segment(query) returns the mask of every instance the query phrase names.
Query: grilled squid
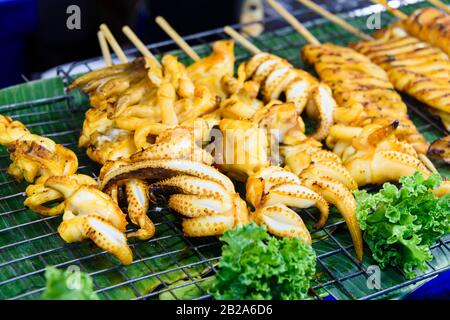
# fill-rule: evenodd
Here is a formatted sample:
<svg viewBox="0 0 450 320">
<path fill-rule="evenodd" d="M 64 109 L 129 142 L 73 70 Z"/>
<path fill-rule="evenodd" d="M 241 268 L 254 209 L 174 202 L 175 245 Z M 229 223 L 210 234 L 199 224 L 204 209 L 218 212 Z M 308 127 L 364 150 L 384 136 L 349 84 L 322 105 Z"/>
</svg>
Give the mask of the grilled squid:
<svg viewBox="0 0 450 320">
<path fill-rule="evenodd" d="M 192 75 L 197 75 L 201 72 L 219 72 L 218 80 L 222 77 L 225 69 L 233 69 L 234 58 L 230 60 L 229 51 L 233 52 L 233 44 L 223 40 L 213 46 L 214 54 L 200 61 L 188 71 L 184 65 L 175 56 L 166 55 L 162 58 L 161 67 L 154 64 L 151 59 L 139 58 L 130 63 L 106 68 L 86 74 L 71 84 L 70 89 L 79 88 L 90 96 L 91 107 L 87 112 L 79 142 L 80 147 L 86 148 L 89 157 L 100 164 L 107 165 L 108 161 L 123 159 L 151 159 L 188 158 L 191 150 L 195 150 L 194 155 L 199 157 L 201 161 L 211 162 L 211 156 L 192 146 L 189 132 L 186 136 L 176 134 L 171 129 L 181 123 L 192 124 L 196 118 L 217 108 L 217 96 L 209 89 L 213 88 L 205 78 L 196 80 Z M 149 205 L 148 184 L 137 177 L 111 186 L 105 191 L 118 203 L 123 204 L 132 222 L 140 227 L 137 231 L 129 233 L 128 236 L 135 236 L 143 240 L 151 238 L 155 231 L 154 225 L 147 215 Z M 223 61 L 223 67 L 211 66 L 214 70 L 202 69 L 212 63 Z"/>
<path fill-rule="evenodd" d="M 389 80 L 388 74 L 379 66 L 373 62 L 366 56 L 352 49 L 329 44 L 321 45 L 306 45 L 303 50 L 303 56 L 307 63 L 313 64 L 322 81 L 326 83 L 331 89 L 338 106 L 334 112 L 335 123 L 347 126 L 362 128 L 369 124 L 374 124 L 385 126 L 397 120 L 399 124 L 397 131 L 397 135 L 400 139 L 409 143 L 420 153 L 426 153 L 428 146 L 426 141 L 409 118 L 407 112 L 407 108 Z M 388 55 L 383 55 L 382 59 L 389 63 Z"/>
<path fill-rule="evenodd" d="M 100 177 L 101 189 L 106 189 L 121 181 L 138 177 L 146 181 L 153 181 L 149 187 L 150 198 L 152 202 L 157 203 L 168 201 L 169 207 L 184 216 L 182 224 L 185 235 L 193 237 L 219 235 L 241 223 L 248 223 L 248 212 L 245 203 L 235 191 L 233 183 L 224 175 L 207 164 L 190 160 L 177 160 L 165 159 L 163 160 L 121 160 L 110 163 L 107 167 L 102 168 Z"/>
<path fill-rule="evenodd" d="M 255 55 L 249 60 L 239 66 L 238 75 L 237 79 L 231 78 L 224 78 L 222 82 L 225 88 L 231 93 L 231 97 L 222 104 L 225 112 L 224 116 L 230 115 L 234 118 L 239 119 L 249 119 L 256 111 L 255 107 L 253 112 L 247 107 L 241 108 L 242 104 L 246 104 L 250 106 L 258 107 L 257 97 L 261 95 L 263 103 L 271 103 L 282 100 L 287 103 L 294 103 L 296 112 L 300 115 L 305 108 L 309 116 L 319 120 L 319 124 L 317 130 L 310 136 L 318 140 L 322 140 L 327 136 L 329 128 L 333 123 L 333 114 L 336 104 L 332 96 L 330 88 L 324 83 L 319 83 L 319 81 L 305 71 L 295 68 L 285 60 L 276 56 L 266 53 L 260 53 Z"/>
<path fill-rule="evenodd" d="M 210 154 L 198 147 L 195 142 L 194 128 L 184 127 L 177 127 L 172 129 L 167 130 L 158 136 L 153 144 L 149 144 L 142 150 L 132 155 L 128 161 L 132 163 L 137 161 L 150 160 L 177 159 L 190 159 L 204 163 L 211 164 L 213 160 Z M 147 214 L 150 205 L 149 192 L 149 184 L 142 178 L 137 177 L 122 180 L 109 186 L 105 191 L 113 198 L 116 203 L 125 203 L 126 210 L 131 221 L 140 227 L 137 231 L 129 233 L 127 237 L 137 237 L 142 240 L 152 238 L 155 232 L 155 226 Z M 104 166 L 102 171 L 106 171 L 115 164 L 112 160 Z"/>
<path fill-rule="evenodd" d="M 431 7 L 416 10 L 416 11 L 406 19 L 400 22 L 399 25 L 412 35 L 441 49 L 446 52 L 447 55 L 450 56 L 450 15 L 442 11 L 432 7 Z"/>
<path fill-rule="evenodd" d="M 131 264 L 132 260 L 132 254 L 127 242 L 125 235 L 125 230 L 127 223 L 124 215 L 120 209 L 112 200 L 109 196 L 92 186 L 78 184 L 77 180 L 73 179 L 69 176 L 55 176 L 48 179 L 45 183 L 45 187 L 58 192 L 62 194 L 65 198 L 63 220 L 58 228 L 58 232 L 65 242 L 69 243 L 82 241 L 86 239 L 90 239 L 99 247 L 115 256 L 125 265 Z"/>
<path fill-rule="evenodd" d="M 125 215 L 109 196 L 99 190 L 97 182 L 91 177 L 76 173 L 78 166 L 78 159 L 72 151 L 47 138 L 32 134 L 28 130 L 23 124 L 4 116 L 0 116 L 0 135 L 1 143 L 7 145 L 13 162 L 10 166 L 8 171 L 18 180 L 24 179 L 31 184 L 26 189 L 26 198 L 24 204 L 33 210 L 47 216 L 63 214 L 63 220 L 58 228 L 58 232 L 62 239 L 68 243 L 82 241 L 89 238 L 98 246 L 114 255 L 124 264 L 132 264 L 132 255 L 124 235 L 126 224 Z M 59 202 L 55 206 L 53 202 Z"/>
<path fill-rule="evenodd" d="M 424 156 L 419 155 L 411 145 L 396 138 L 395 132 L 398 125 L 396 121 L 391 124 L 386 126 L 374 125 L 369 125 L 363 128 L 355 128 L 338 125 L 332 129 L 328 141 L 329 146 L 333 147 L 333 151 L 340 156 L 346 169 L 347 169 L 360 187 L 369 184 L 381 184 L 388 181 L 397 182 L 403 176 L 407 176 L 411 175 L 416 171 L 420 172 L 426 177 L 436 170 L 430 161 Z M 442 195 L 448 193 L 449 181 L 444 181 L 439 189 L 434 192 L 438 195 Z"/>
<path fill-rule="evenodd" d="M 310 244 L 312 238 L 300 217 L 296 218 L 297 214 L 288 207 L 303 208 L 309 208 L 314 206 L 318 208 L 320 212 L 320 217 L 316 225 L 318 227 L 322 227 L 326 222 L 328 218 L 329 210 L 327 202 L 321 196 L 315 192 L 302 185 L 300 179 L 294 174 L 277 166 L 273 166 L 261 170 L 247 180 L 246 189 L 246 196 L 247 200 L 255 209 L 251 216 L 254 221 L 258 223 L 264 223 L 272 234 L 279 236 L 296 237 L 301 237 Z"/>
<path fill-rule="evenodd" d="M 356 203 L 351 190 L 357 189 L 357 184 L 349 172 L 344 168 L 340 159 L 336 154 L 322 149 L 320 142 L 303 134 L 304 125 L 296 110 L 295 103 L 271 103 L 257 110 L 250 120 L 221 119 L 220 128 L 225 141 L 223 155 L 224 164 L 217 164 L 219 169 L 226 171 L 228 175 L 247 181 L 247 201 L 253 205 L 256 211 L 250 214 L 255 222 L 267 224 L 269 232 L 279 236 L 300 236 L 308 241 L 308 234 L 300 217 L 288 207 L 307 208 L 316 205 L 321 213 L 317 226 L 322 227 L 328 219 L 328 202 L 337 207 L 347 224 L 354 244 L 358 259 L 362 260 L 363 250 L 361 232 L 356 219 Z M 284 169 L 271 163 L 284 164 Z"/>
<path fill-rule="evenodd" d="M 8 168 L 8 173 L 15 177 L 15 179 L 19 181 L 24 179 L 28 182 L 37 184 L 41 183 L 51 176 L 56 175 L 69 175 L 75 173 L 78 167 L 78 160 L 75 154 L 70 150 L 61 145 L 56 143 L 50 139 L 33 134 L 19 121 L 14 121 L 10 118 L 5 116 L 0 116 L 0 143 L 7 146 L 10 157 L 12 162 Z"/>
<path fill-rule="evenodd" d="M 433 108 L 448 113 L 450 112 L 450 59 L 448 55 L 440 49 L 407 34 L 404 30 L 394 26 L 378 34 L 381 38 L 371 41 L 358 43 L 353 45 L 355 49 L 369 58 L 387 72 L 390 80 L 396 89 L 406 93 Z"/>
</svg>

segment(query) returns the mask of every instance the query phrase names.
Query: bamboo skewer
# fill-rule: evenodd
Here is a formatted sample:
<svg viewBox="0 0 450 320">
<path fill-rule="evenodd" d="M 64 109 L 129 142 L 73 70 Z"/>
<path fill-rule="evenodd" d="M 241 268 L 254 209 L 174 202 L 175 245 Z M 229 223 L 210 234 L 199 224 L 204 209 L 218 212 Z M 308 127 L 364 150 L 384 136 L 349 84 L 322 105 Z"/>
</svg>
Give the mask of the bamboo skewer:
<svg viewBox="0 0 450 320">
<path fill-rule="evenodd" d="M 248 49 L 252 53 L 256 54 L 261 52 L 261 50 L 252 43 L 249 40 L 229 26 L 225 26 L 223 31 L 227 34 L 237 42 L 241 44 L 244 48 Z"/>
<path fill-rule="evenodd" d="M 320 45 L 320 42 L 307 28 L 302 24 L 291 14 L 281 5 L 277 2 L 273 0 L 268 0 L 267 2 L 271 5 L 274 10 L 279 14 L 298 32 L 311 44 Z"/>
<path fill-rule="evenodd" d="M 137 36 L 132 30 L 129 26 L 125 26 L 121 29 L 127 37 L 139 51 L 144 57 L 148 57 L 152 59 L 158 66 L 161 66 L 160 62 L 155 57 L 144 44 Z"/>
<path fill-rule="evenodd" d="M 336 15 L 330 12 L 311 1 L 309 0 L 297 0 L 297 1 L 319 14 L 350 32 L 358 36 L 362 39 L 367 40 L 369 41 L 374 39 L 372 37 L 362 32 L 352 25 L 340 18 Z"/>
<path fill-rule="evenodd" d="M 102 24 L 101 26 L 100 24 L 100 29 L 106 39 L 113 50 L 117 56 L 121 63 L 127 63 L 128 61 L 127 57 L 126 56 L 114 37 L 108 27 L 104 24 Z"/>
<path fill-rule="evenodd" d="M 408 16 L 399 10 L 390 6 L 387 0 L 372 0 L 370 1 L 376 4 L 379 4 L 385 7 L 386 10 L 398 18 L 402 20 L 408 18 Z"/>
<path fill-rule="evenodd" d="M 100 31 L 98 31 L 97 34 L 99 43 L 104 61 L 106 67 L 112 66 L 112 60 L 108 45 L 104 36 L 104 34 Z"/>
<path fill-rule="evenodd" d="M 159 16 L 155 18 L 155 20 L 158 25 L 168 34 L 171 39 L 175 41 L 175 42 L 189 57 L 195 61 L 201 60 L 199 56 L 187 43 L 170 25 L 163 17 Z"/>
<path fill-rule="evenodd" d="M 438 0 L 427 0 L 428 2 L 441 9 L 447 12 L 448 13 L 450 13 L 450 6 L 449 6 Z"/>
</svg>

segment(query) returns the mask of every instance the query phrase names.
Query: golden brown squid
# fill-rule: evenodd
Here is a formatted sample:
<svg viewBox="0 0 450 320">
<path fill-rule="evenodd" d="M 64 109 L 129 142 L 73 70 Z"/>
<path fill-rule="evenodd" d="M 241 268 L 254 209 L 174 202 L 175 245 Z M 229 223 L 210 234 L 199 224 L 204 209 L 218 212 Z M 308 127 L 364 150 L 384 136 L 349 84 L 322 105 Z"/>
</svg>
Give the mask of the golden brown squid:
<svg viewBox="0 0 450 320">
<path fill-rule="evenodd" d="M 79 142 L 80 147 L 86 147 L 88 156 L 95 161 L 104 164 L 109 160 L 143 157 L 161 157 L 157 148 L 169 145 L 173 147 L 175 135 L 170 143 L 161 136 L 155 140 L 155 136 L 181 123 L 189 123 L 218 106 L 216 97 L 209 89 L 207 83 L 201 81 L 194 85 L 185 67 L 173 56 L 167 55 L 162 58 L 162 67 L 155 65 L 151 59 L 139 58 L 128 64 L 115 66 L 92 72 L 78 79 L 72 84 L 71 88 L 81 87 L 84 92 L 89 94 L 92 108 L 87 112 Z M 137 236 L 144 240 L 153 236 L 155 231 L 154 225 L 147 215 L 149 204 L 147 183 L 137 178 L 134 178 L 109 188 L 107 192 L 118 202 L 125 203 L 131 221 L 141 227 L 127 236 Z M 223 65 L 229 65 L 229 55 L 218 56 L 217 50 L 231 45 L 226 42 L 220 42 L 214 45 L 214 54 L 204 60 L 224 61 Z M 165 149 L 169 158 L 176 158 L 184 156 Z M 178 146 L 184 147 L 188 141 L 182 136 Z M 222 68 L 211 66 L 216 72 Z"/>
<path fill-rule="evenodd" d="M 363 250 L 361 233 L 355 217 L 356 203 L 351 191 L 357 188 L 356 182 L 343 166 L 338 156 L 321 148 L 321 143 L 304 135 L 303 123 L 297 114 L 295 103 L 274 104 L 267 105 L 256 111 L 251 120 L 222 119 L 220 125 L 225 149 L 223 154 L 234 154 L 235 157 L 223 157 L 224 163 L 216 166 L 233 176 L 245 181 L 247 177 L 247 199 L 257 210 L 250 215 L 257 223 L 266 223 L 270 232 L 280 236 L 301 236 L 308 240 L 303 223 L 289 207 L 304 208 L 317 205 L 322 213 L 317 226 L 323 226 L 328 216 L 328 201 L 338 208 L 347 224 L 353 240 L 358 259 L 362 259 Z M 271 165 L 271 163 L 284 163 L 287 170 Z M 265 183 L 267 190 L 263 192 Z M 237 158 L 242 161 L 236 163 Z M 274 155 L 274 151 L 280 153 Z"/>
<path fill-rule="evenodd" d="M 153 144 L 146 145 L 144 149 L 132 155 L 129 159 L 130 162 L 145 160 L 184 159 L 190 159 L 209 164 L 213 163 L 211 155 L 204 151 L 195 144 L 194 128 L 182 127 L 176 127 L 167 130 L 158 136 Z M 150 203 L 149 200 L 149 184 L 138 177 L 123 180 L 108 187 L 106 191 L 117 203 L 126 202 L 127 212 L 132 222 L 140 227 L 138 231 L 127 234 L 130 237 L 137 237 L 142 240 L 146 240 L 154 236 L 155 230 L 154 224 L 147 215 Z M 107 170 L 113 163 L 113 162 L 108 162 L 101 171 Z"/>
<path fill-rule="evenodd" d="M 64 206 L 63 222 L 58 226 L 58 232 L 65 242 L 69 243 L 82 241 L 88 238 L 92 240 L 97 246 L 117 257 L 123 264 L 128 265 L 132 263 L 132 254 L 127 242 L 125 235 L 125 230 L 127 223 L 124 215 L 120 209 L 109 196 L 97 189 L 97 187 L 79 184 L 77 180 L 69 176 L 55 176 L 48 179 L 45 183 L 45 187 L 60 192 L 65 197 Z"/>
<path fill-rule="evenodd" d="M 26 189 L 27 197 L 24 204 L 33 210 L 47 216 L 57 215 L 64 212 L 63 221 L 58 228 L 58 232 L 65 242 L 69 243 L 89 238 L 93 240 L 96 245 L 118 257 L 125 264 L 130 264 L 132 260 L 132 254 L 127 244 L 125 234 L 126 221 L 121 209 L 117 207 L 109 196 L 98 190 L 98 183 L 91 177 L 76 173 L 78 166 L 78 159 L 72 151 L 47 138 L 32 134 L 28 130 L 23 124 L 8 117 L 0 116 L 0 135 L 1 143 L 7 145 L 12 162 L 8 171 L 18 180 L 24 179 L 31 184 Z M 45 206 L 50 203 L 63 200 L 60 204 Z"/>
<path fill-rule="evenodd" d="M 390 80 L 396 89 L 406 93 L 433 108 L 448 113 L 450 112 L 450 59 L 448 55 L 440 49 L 407 34 L 404 30 L 394 26 L 386 30 L 382 33 L 378 33 L 379 39 L 371 41 L 355 43 L 353 46 L 356 50 L 369 58 L 387 72 Z"/>
<path fill-rule="evenodd" d="M 346 169 L 347 169 L 360 187 L 369 184 L 381 184 L 388 181 L 397 182 L 403 176 L 410 176 L 417 170 L 427 178 L 435 169 L 429 160 L 424 156 L 417 153 L 411 145 L 396 138 L 395 132 L 399 121 L 395 121 L 387 126 L 382 126 L 374 124 L 362 128 L 348 127 L 341 125 L 337 125 L 333 127 L 327 140 L 328 146 L 333 147 L 333 151 L 340 156 Z M 444 181 L 439 189 L 434 192 L 439 196 L 448 193 L 450 184 L 448 181 Z"/>
<path fill-rule="evenodd" d="M 20 121 L 14 121 L 9 117 L 0 115 L 0 144 L 7 146 L 9 154 L 12 162 L 8 168 L 8 173 L 12 175 L 19 181 L 23 179 L 30 183 L 34 183 L 38 184 L 44 182 L 49 177 L 55 175 L 69 175 L 75 173 L 78 167 L 78 160 L 75 154 L 70 150 L 61 145 L 56 143 L 50 139 L 32 134 Z"/>
<path fill-rule="evenodd" d="M 407 108 L 400 96 L 389 81 L 389 77 L 385 71 L 374 63 L 367 57 L 351 49 L 330 44 L 308 45 L 303 48 L 303 56 L 307 62 L 313 64 L 321 79 L 331 87 L 334 97 L 338 105 L 334 113 L 335 123 L 360 128 L 370 124 L 385 126 L 396 120 L 400 121 L 397 131 L 397 135 L 400 139 L 408 142 L 420 153 L 426 153 L 428 144 L 407 115 Z"/>
<path fill-rule="evenodd" d="M 398 25 L 405 29 L 410 34 L 441 49 L 446 52 L 447 55 L 450 56 L 450 15 L 442 11 L 432 7 L 426 7 L 428 8 L 419 9 L 407 18 L 399 22 Z"/>
<path fill-rule="evenodd" d="M 327 135 L 329 129 L 333 122 L 333 111 L 336 106 L 329 87 L 325 83 L 321 83 L 307 72 L 293 67 L 290 63 L 283 59 L 268 53 L 258 53 L 238 67 L 238 78 L 225 77 L 221 80 L 231 96 L 222 106 L 223 116 L 241 119 L 249 119 L 261 105 L 255 101 L 260 94 L 264 103 L 272 103 L 281 99 L 294 104 L 296 112 L 300 115 L 306 107 L 308 115 L 319 120 L 318 128 L 311 136 L 318 140 L 324 139 Z"/>
<path fill-rule="evenodd" d="M 245 203 L 234 190 L 234 186 L 230 179 L 205 163 L 189 160 L 170 159 L 152 160 L 130 160 L 119 160 L 109 163 L 102 169 L 100 177 L 101 187 L 104 190 L 115 184 L 125 180 L 137 177 L 150 183 L 149 190 L 153 202 L 158 203 L 168 197 L 168 206 L 183 215 L 183 232 L 188 236 L 204 236 L 221 235 L 225 231 L 232 228 L 241 223 L 248 223 L 248 212 Z"/>
</svg>

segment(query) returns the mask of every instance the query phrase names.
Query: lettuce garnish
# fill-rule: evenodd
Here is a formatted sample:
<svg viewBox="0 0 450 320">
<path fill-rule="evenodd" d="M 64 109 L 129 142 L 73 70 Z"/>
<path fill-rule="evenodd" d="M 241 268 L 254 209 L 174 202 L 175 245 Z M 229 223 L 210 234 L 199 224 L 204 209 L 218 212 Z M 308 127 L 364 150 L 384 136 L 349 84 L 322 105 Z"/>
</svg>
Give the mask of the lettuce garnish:
<svg viewBox="0 0 450 320">
<path fill-rule="evenodd" d="M 357 203 L 357 218 L 363 232 L 365 241 L 371 249 L 373 257 L 382 268 L 389 265 L 401 267 L 409 279 L 416 275 L 413 269 L 425 270 L 427 261 L 433 259 L 429 247 L 450 230 L 449 224 L 450 216 L 450 194 L 439 198 L 430 191 L 439 187 L 441 183 L 441 177 L 437 174 L 432 174 L 426 179 L 418 171 L 411 176 L 400 178 L 401 189 L 390 183 L 385 183 L 379 193 L 371 194 L 364 190 L 355 192 Z"/>
<path fill-rule="evenodd" d="M 265 226 L 258 226 L 254 222 L 226 232 L 221 238 L 224 243 L 218 272 L 213 285 L 210 291 L 216 299 L 263 299 L 267 300 L 274 299 L 303 299 L 307 297 L 307 292 L 310 286 L 310 279 L 315 274 L 316 256 L 311 246 L 299 238 L 287 238 L 279 239 L 268 234 Z"/>
</svg>

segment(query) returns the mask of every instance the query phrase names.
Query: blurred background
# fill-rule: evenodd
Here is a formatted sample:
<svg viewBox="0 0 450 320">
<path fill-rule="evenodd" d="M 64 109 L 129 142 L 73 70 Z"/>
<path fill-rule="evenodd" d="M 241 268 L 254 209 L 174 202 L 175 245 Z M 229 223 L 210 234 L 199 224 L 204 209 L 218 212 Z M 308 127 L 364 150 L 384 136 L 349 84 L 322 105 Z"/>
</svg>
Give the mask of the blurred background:
<svg viewBox="0 0 450 320">
<path fill-rule="evenodd" d="M 110 28 L 123 48 L 130 46 L 120 28 L 127 23 L 145 43 L 154 43 L 168 38 L 153 21 L 157 15 L 163 15 L 180 34 L 185 35 L 220 27 L 225 25 L 257 19 L 273 14 L 264 4 L 264 0 L 192 0 L 188 1 L 178 0 L 0 0 L 0 80 L 0 88 L 40 77 L 43 72 L 58 65 L 101 55 L 96 34 L 101 23 L 106 23 Z M 72 5 L 77 5 L 80 9 L 80 29 L 68 29 L 66 24 L 70 14 L 66 9 Z M 315 1 L 330 6 L 333 11 L 339 11 L 358 4 L 358 0 L 338 0 L 328 1 Z M 293 1 L 280 1 L 293 10 L 301 6 Z"/>
</svg>

